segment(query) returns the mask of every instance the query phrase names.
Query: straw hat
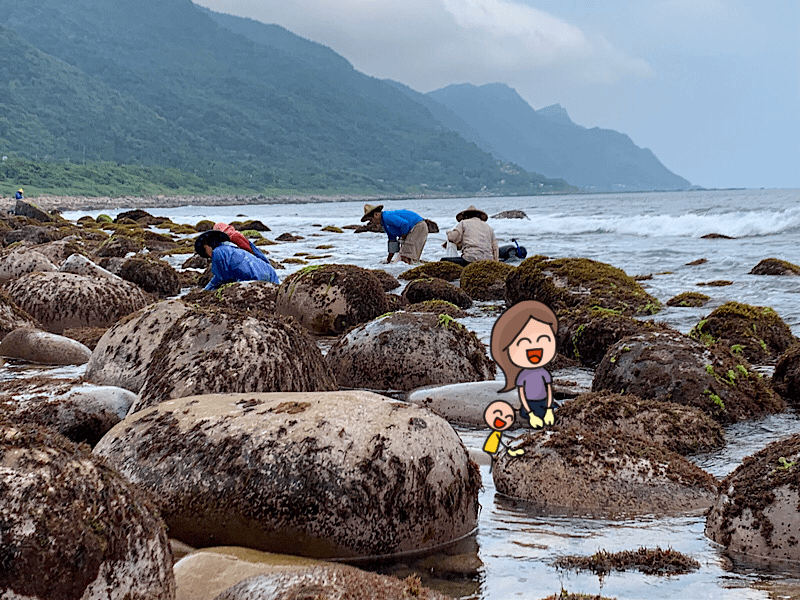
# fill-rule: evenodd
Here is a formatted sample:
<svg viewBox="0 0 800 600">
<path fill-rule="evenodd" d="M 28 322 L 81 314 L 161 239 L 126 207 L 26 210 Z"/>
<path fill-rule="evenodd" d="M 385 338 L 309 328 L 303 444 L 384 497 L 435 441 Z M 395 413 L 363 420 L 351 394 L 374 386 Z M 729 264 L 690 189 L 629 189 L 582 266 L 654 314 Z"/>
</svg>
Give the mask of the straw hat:
<svg viewBox="0 0 800 600">
<path fill-rule="evenodd" d="M 478 217 L 483 221 L 487 221 L 488 215 L 484 212 L 478 209 L 473 205 L 457 214 L 456 218 L 459 222 L 466 218 Z"/>
<path fill-rule="evenodd" d="M 382 211 L 384 205 L 376 205 L 364 204 L 364 214 L 361 219 L 362 222 L 370 220 L 375 212 Z"/>
</svg>

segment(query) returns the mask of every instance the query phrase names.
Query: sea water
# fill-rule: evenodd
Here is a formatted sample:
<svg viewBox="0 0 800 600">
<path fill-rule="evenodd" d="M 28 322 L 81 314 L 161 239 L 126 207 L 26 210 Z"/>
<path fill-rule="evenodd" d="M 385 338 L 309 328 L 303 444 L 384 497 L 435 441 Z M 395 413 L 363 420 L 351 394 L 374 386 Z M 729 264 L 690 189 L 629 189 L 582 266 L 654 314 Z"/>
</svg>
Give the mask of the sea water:
<svg viewBox="0 0 800 600">
<path fill-rule="evenodd" d="M 655 317 L 685 333 L 717 306 L 732 300 L 774 308 L 796 335 L 800 335 L 800 278 L 750 275 L 749 271 L 765 258 L 777 258 L 800 265 L 800 190 L 736 190 L 718 191 L 450 199 L 414 199 L 383 202 L 386 210 L 408 208 L 437 223 L 441 231 L 430 235 L 421 259 L 437 260 L 444 255 L 445 232 L 456 224 L 455 215 L 472 204 L 492 216 L 507 210 L 523 210 L 527 219 L 489 219 L 501 246 L 516 239 L 529 253 L 554 257 L 583 257 L 611 264 L 634 276 L 652 276 L 641 284 L 662 303 L 681 292 L 698 290 L 712 298 L 703 308 L 665 308 Z M 514 598 L 543 598 L 560 590 L 625 599 L 656 598 L 766 599 L 770 595 L 755 586 L 761 581 L 800 584 L 799 566 L 765 570 L 733 562 L 703 534 L 705 520 L 702 515 L 664 518 L 650 515 L 628 520 L 593 519 L 541 514 L 528 505 L 496 494 L 489 469 L 484 465 L 479 526 L 475 539 L 482 564 L 478 577 L 450 584 L 424 579 L 457 597 L 490 600 Z M 364 203 L 350 201 L 229 206 L 190 206 L 166 209 L 147 209 L 152 215 L 165 216 L 178 223 L 259 219 L 272 230 L 264 236 L 273 239 L 286 231 L 304 239 L 263 247 L 276 262 L 299 258 L 308 264 L 341 263 L 384 269 L 397 277 L 409 267 L 402 263 L 385 264 L 388 242 L 384 234 L 322 231 L 327 225 L 340 228 L 359 223 Z M 612 573 L 600 579 L 596 574 L 557 570 L 552 564 L 558 556 L 635 550 L 642 546 L 668 548 L 690 555 L 701 563 L 700 569 L 687 575 L 664 577 L 643 575 L 637 572 Z M 800 431 L 800 416 L 792 411 L 729 427 L 725 449 L 693 460 L 717 477 L 725 477 L 747 456 L 784 437 Z M 461 321 L 487 345 L 494 318 L 484 307 L 495 303 L 477 303 Z M 488 430 L 457 428 L 467 447 L 480 452 Z M 71 220 L 104 212 L 112 216 L 132 207 L 122 206 L 104 211 L 74 211 L 62 215 Z M 282 262 L 281 279 L 305 265 Z M 729 280 L 725 286 L 700 285 Z M 185 257 L 169 259 L 178 267 Z"/>
</svg>

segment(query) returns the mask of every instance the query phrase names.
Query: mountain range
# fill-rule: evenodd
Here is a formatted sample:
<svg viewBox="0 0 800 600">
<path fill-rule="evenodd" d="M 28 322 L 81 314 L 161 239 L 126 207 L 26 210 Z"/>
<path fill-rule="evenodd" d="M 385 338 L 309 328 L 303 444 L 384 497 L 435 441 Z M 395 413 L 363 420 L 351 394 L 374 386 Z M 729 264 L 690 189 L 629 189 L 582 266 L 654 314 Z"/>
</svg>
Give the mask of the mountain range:
<svg viewBox="0 0 800 600">
<path fill-rule="evenodd" d="M 366 76 L 329 48 L 300 37 L 279 26 L 212 12 L 183 0 L 0 0 L 0 154 L 43 163 L 107 162 L 119 165 L 151 165 L 177 171 L 196 184 L 237 189 L 383 193 L 516 194 L 595 190 L 684 189 L 690 183 L 666 170 L 650 151 L 637 148 L 628 137 L 613 131 L 581 128 L 559 109 L 534 110 L 507 86 L 452 86 L 424 95 L 401 84 Z"/>
</svg>

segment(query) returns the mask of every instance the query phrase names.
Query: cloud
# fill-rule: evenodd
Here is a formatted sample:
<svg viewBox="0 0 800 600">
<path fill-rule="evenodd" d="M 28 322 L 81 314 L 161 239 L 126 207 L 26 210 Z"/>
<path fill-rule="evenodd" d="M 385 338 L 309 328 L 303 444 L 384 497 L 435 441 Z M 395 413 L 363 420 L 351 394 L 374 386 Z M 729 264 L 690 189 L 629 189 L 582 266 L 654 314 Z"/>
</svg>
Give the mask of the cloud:
<svg viewBox="0 0 800 600">
<path fill-rule="evenodd" d="M 645 60 L 629 56 L 600 36 L 589 34 L 569 22 L 515 0 L 404 0 L 400 3 L 375 0 L 263 0 L 257 2 L 240 0 L 197 0 L 212 9 L 281 25 L 298 34 L 330 47 L 352 62 L 357 69 L 373 76 L 401 81 L 420 91 L 427 91 L 453 83 L 468 82 L 478 84 L 501 81 L 520 88 L 531 86 L 531 82 L 551 83 L 569 81 L 571 85 L 614 82 L 630 77 L 649 77 L 653 70 Z"/>
</svg>

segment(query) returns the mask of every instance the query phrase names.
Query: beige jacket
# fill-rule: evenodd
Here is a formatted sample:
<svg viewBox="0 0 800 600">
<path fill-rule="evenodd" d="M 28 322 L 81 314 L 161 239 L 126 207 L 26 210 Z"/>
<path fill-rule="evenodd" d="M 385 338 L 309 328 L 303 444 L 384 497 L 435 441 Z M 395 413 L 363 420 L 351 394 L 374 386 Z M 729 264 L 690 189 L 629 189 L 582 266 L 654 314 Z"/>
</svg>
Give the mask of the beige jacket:
<svg viewBox="0 0 800 600">
<path fill-rule="evenodd" d="M 462 258 L 469 262 L 481 260 L 499 260 L 499 250 L 494 231 L 489 225 L 478 217 L 473 217 L 459 222 L 454 229 L 447 232 L 447 239 L 458 245 L 462 252 Z"/>
</svg>

